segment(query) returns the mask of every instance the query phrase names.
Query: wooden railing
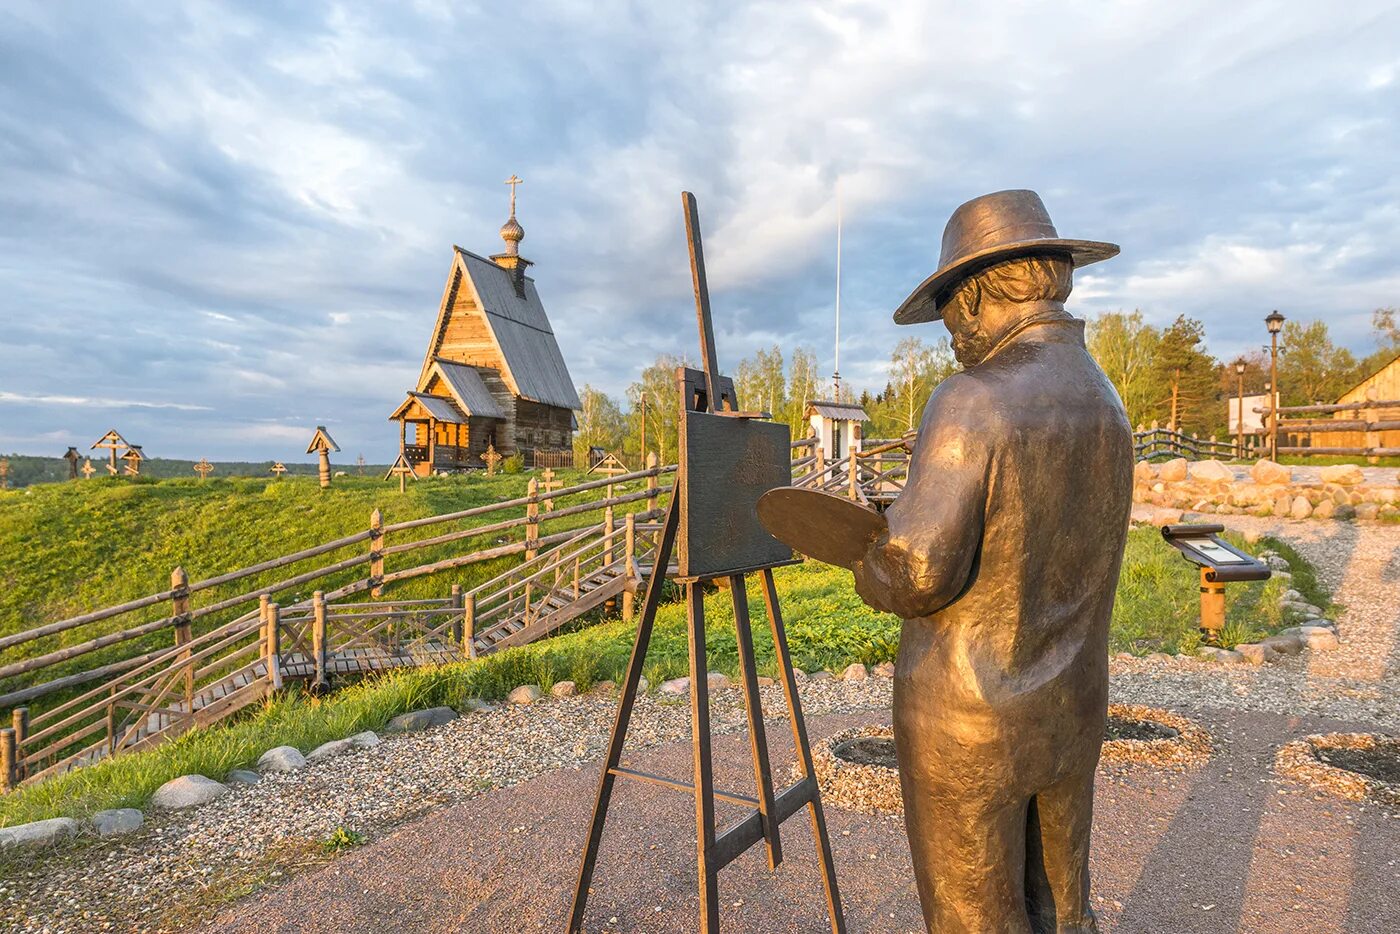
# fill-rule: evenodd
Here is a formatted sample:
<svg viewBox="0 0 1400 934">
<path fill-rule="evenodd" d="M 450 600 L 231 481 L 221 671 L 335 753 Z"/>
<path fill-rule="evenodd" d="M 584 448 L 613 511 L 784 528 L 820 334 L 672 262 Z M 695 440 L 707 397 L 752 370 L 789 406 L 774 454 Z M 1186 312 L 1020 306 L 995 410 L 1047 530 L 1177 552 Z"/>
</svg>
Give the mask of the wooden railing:
<svg viewBox="0 0 1400 934">
<path fill-rule="evenodd" d="M 575 464 L 574 453 L 572 449 L 547 451 L 543 450 L 533 450 L 530 455 L 530 465 L 536 469 L 542 469 L 549 468 L 553 469 L 572 468 Z"/>
<path fill-rule="evenodd" d="M 1133 435 L 1135 460 L 1145 460 L 1160 456 L 1176 458 L 1181 457 L 1194 460 L 1207 459 L 1246 459 L 1261 455 L 1266 439 L 1256 435 L 1245 435 L 1242 445 L 1237 438 L 1221 441 L 1154 425 L 1147 429 L 1140 425 Z"/>
<path fill-rule="evenodd" d="M 395 583 L 522 555 L 527 566 L 558 572 L 559 546 L 595 536 L 595 552 L 575 554 L 581 571 L 598 572 L 615 564 L 625 542 L 641 549 L 650 547 L 648 535 L 636 536 L 635 528 L 660 515 L 660 502 L 671 490 L 659 482 L 676 468 L 656 465 L 654 457 L 646 469 L 541 494 L 533 479 L 524 498 L 386 525 L 376 509 L 366 530 L 193 583 L 177 567 L 167 590 L 0 638 L 0 647 L 12 660 L 0 665 L 0 710 L 8 709 L 11 726 L 0 731 L 0 789 L 105 755 L 143 746 L 149 734 L 168 737 L 221 716 L 281 686 L 282 671 L 292 656 L 309 661 L 342 656 L 373 635 L 377 651 L 384 649 L 382 635 L 396 635 L 422 613 L 369 604 L 357 613 L 376 627 L 357 636 L 343 627 L 321 628 L 319 648 L 314 630 L 316 609 L 355 599 L 374 600 Z M 247 674 L 232 700 L 200 696 L 212 684 L 224 689 Z M 496 594 L 478 587 L 469 596 L 495 606 Z M 296 597 L 308 585 L 329 585 L 309 598 Z M 347 611 L 331 617 L 350 626 L 356 613 Z M 290 591 L 291 601 L 282 609 L 273 598 Z M 198 606 L 193 598 L 206 592 L 215 599 Z M 172 641 L 163 647 L 151 643 L 165 632 Z M 462 623 L 469 594 L 463 594 Z"/>
<path fill-rule="evenodd" d="M 875 505 L 888 504 L 902 492 L 907 476 L 913 433 L 903 438 L 887 441 L 879 440 L 867 441 L 863 450 L 851 452 L 842 458 L 827 460 L 815 437 L 793 442 L 793 486 L 817 489 L 849 496 L 853 500 Z"/>
<path fill-rule="evenodd" d="M 1375 458 L 1386 456 L 1400 456 L 1400 446 L 1385 443 L 1384 432 L 1400 432 L 1400 400 L 1369 400 L 1364 402 L 1279 407 L 1277 412 L 1280 443 L 1277 454 L 1345 456 Z M 1263 417 L 1266 430 L 1275 413 L 1268 408 L 1255 409 Z M 1355 439 L 1359 436 L 1360 444 L 1335 443 Z M 1323 435 L 1320 445 L 1313 442 L 1316 435 Z M 1306 437 L 1308 444 L 1291 443 Z M 1354 418 L 1335 417 L 1354 412 Z M 1333 417 L 1315 418 L 1320 415 Z"/>
</svg>

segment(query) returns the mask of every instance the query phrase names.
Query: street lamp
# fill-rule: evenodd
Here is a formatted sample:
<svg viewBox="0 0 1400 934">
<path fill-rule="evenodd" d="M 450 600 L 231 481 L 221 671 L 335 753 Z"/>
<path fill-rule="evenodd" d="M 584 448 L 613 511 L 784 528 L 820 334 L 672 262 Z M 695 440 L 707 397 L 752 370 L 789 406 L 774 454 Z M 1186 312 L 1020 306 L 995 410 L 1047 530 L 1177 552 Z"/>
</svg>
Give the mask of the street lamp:
<svg viewBox="0 0 1400 934">
<path fill-rule="evenodd" d="M 1270 392 L 1269 403 L 1271 460 L 1277 461 L 1278 455 L 1278 387 L 1277 375 L 1278 337 L 1286 318 L 1275 309 L 1264 319 L 1271 337 Z"/>
<path fill-rule="evenodd" d="M 1242 357 L 1237 359 L 1234 365 L 1238 380 L 1237 409 L 1237 458 L 1244 460 L 1244 413 L 1243 409 L 1244 401 L 1244 384 L 1243 377 L 1246 370 L 1246 362 Z"/>
</svg>

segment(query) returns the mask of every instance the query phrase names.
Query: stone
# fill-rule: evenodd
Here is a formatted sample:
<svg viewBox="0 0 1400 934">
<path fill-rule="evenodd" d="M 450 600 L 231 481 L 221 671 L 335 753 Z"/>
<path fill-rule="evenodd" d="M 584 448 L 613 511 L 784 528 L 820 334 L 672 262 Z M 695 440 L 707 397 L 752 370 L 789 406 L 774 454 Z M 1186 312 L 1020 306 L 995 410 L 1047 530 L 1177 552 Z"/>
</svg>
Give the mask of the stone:
<svg viewBox="0 0 1400 934">
<path fill-rule="evenodd" d="M 550 692 L 553 697 L 559 698 L 572 697 L 577 693 L 577 687 L 575 682 L 570 680 L 556 682 L 552 687 Z"/>
<path fill-rule="evenodd" d="M 726 688 L 730 686 L 730 681 L 727 675 L 721 672 L 711 671 L 707 673 L 707 687 L 712 691 Z"/>
<path fill-rule="evenodd" d="M 262 773 L 277 772 L 288 772 L 301 768 L 306 765 L 307 760 L 298 749 L 291 746 L 278 746 L 264 752 L 257 762 L 257 770 Z"/>
<path fill-rule="evenodd" d="M 610 695 L 616 693 L 617 689 L 616 683 L 610 680 L 604 680 L 595 683 L 589 693 L 596 694 Z"/>
<path fill-rule="evenodd" d="M 254 785 L 260 780 L 261 776 L 255 771 L 244 769 L 233 769 L 226 776 L 226 783 L 232 785 Z"/>
<path fill-rule="evenodd" d="M 1154 510 L 1150 522 L 1155 527 L 1160 527 L 1181 522 L 1183 518 L 1183 513 L 1181 509 L 1163 508 Z"/>
<path fill-rule="evenodd" d="M 1319 475 L 1323 483 L 1333 483 L 1345 486 L 1351 486 L 1358 485 L 1364 482 L 1364 475 L 1360 467 L 1355 464 L 1341 464 L 1322 467 Z"/>
<path fill-rule="evenodd" d="M 1278 571 L 1287 572 L 1290 568 L 1289 562 L 1280 556 L 1271 554 L 1265 560 L 1271 570 Z"/>
<path fill-rule="evenodd" d="M 1333 518 L 1339 520 L 1351 520 L 1357 517 L 1357 507 L 1350 504 L 1338 504 L 1335 508 Z"/>
<path fill-rule="evenodd" d="M 844 670 L 840 676 L 842 680 L 849 681 L 863 681 L 867 679 L 869 675 L 867 668 L 864 664 L 856 662 L 849 665 Z"/>
<path fill-rule="evenodd" d="M 820 670 L 810 675 L 810 681 L 819 681 L 830 680 L 834 678 L 834 676 L 831 672 L 824 670 Z"/>
<path fill-rule="evenodd" d="M 1161 482 L 1158 482 L 1153 484 L 1151 488 L 1152 492 L 1160 494 L 1165 492 L 1166 488 L 1165 484 Z"/>
<path fill-rule="evenodd" d="M 523 684 L 512 690 L 507 697 L 507 703 L 514 705 L 529 705 L 539 700 L 542 695 L 542 689 L 536 684 Z"/>
<path fill-rule="evenodd" d="M 877 677 L 884 678 L 893 678 L 896 670 L 894 662 L 885 661 L 872 666 L 871 674 Z"/>
<path fill-rule="evenodd" d="M 801 684 L 809 680 L 807 673 L 803 670 L 799 668 L 794 668 L 793 671 L 795 683 Z"/>
<path fill-rule="evenodd" d="M 1186 480 L 1188 476 L 1188 463 L 1185 458 L 1177 458 L 1163 463 L 1158 470 L 1158 477 L 1165 482 L 1176 482 Z"/>
<path fill-rule="evenodd" d="M 1262 643 L 1278 654 L 1291 656 L 1299 654 L 1304 646 L 1304 640 L 1295 634 L 1284 634 L 1280 633 L 1266 638 Z"/>
<path fill-rule="evenodd" d="M 495 711 L 499 709 L 499 705 L 492 703 L 481 698 L 473 697 L 469 697 L 464 703 L 464 710 L 469 713 L 487 713 Z"/>
<path fill-rule="evenodd" d="M 1339 508 L 1333 499 L 1325 499 L 1317 504 L 1312 511 L 1312 518 L 1325 519 L 1333 518 Z"/>
<path fill-rule="evenodd" d="M 1251 468 L 1251 476 L 1254 482 L 1261 485 L 1284 484 L 1291 482 L 1291 469 L 1266 458 L 1258 460 Z"/>
<path fill-rule="evenodd" d="M 757 683 L 759 687 L 766 687 L 775 685 L 777 683 L 775 679 L 767 676 L 757 676 Z"/>
<path fill-rule="evenodd" d="M 94 829 L 99 836 L 103 837 L 134 832 L 142 827 L 144 820 L 144 816 L 140 810 L 132 808 L 123 808 L 100 811 L 92 815 L 91 820 Z"/>
<path fill-rule="evenodd" d="M 351 750 L 354 744 L 347 738 L 343 738 L 326 742 L 318 746 L 305 756 L 307 762 L 317 761 L 336 756 Z"/>
<path fill-rule="evenodd" d="M 1320 616 L 1322 612 L 1321 608 L 1305 602 L 1289 601 L 1281 601 L 1280 608 L 1287 614 L 1291 613 L 1298 616 L 1309 617 L 1316 617 Z"/>
<path fill-rule="evenodd" d="M 1289 494 L 1285 493 L 1274 499 L 1272 510 L 1274 516 L 1285 517 L 1290 514 L 1292 507 L 1292 498 Z"/>
<path fill-rule="evenodd" d="M 640 676 L 638 683 L 638 691 L 645 694 L 650 688 L 649 680 L 644 676 Z"/>
<path fill-rule="evenodd" d="M 1240 652 L 1211 646 L 1203 646 L 1197 649 L 1197 656 L 1203 659 L 1223 663 L 1242 663 L 1246 660 Z"/>
<path fill-rule="evenodd" d="M 34 848 L 53 845 L 63 840 L 73 838 L 78 832 L 78 823 L 70 818 L 60 817 L 0 828 L 0 851 L 11 848 Z"/>
<path fill-rule="evenodd" d="M 1318 617 L 1306 619 L 1300 624 L 1300 628 L 1311 626 L 1325 628 L 1336 631 L 1336 623 L 1328 619 Z"/>
<path fill-rule="evenodd" d="M 443 724 L 457 718 L 458 714 L 452 707 L 440 706 L 403 713 L 392 718 L 385 727 L 386 732 L 394 733 L 419 731 Z M 472 709 L 472 702 L 485 703 L 476 698 L 469 698 L 466 703 L 467 709 Z"/>
<path fill-rule="evenodd" d="M 1295 519 L 1305 519 L 1311 517 L 1313 509 L 1312 505 L 1306 497 L 1301 494 L 1293 498 L 1288 514 Z"/>
<path fill-rule="evenodd" d="M 690 679 L 688 676 L 668 680 L 663 682 L 658 689 L 660 694 L 672 696 L 678 696 L 687 694 L 690 689 Z"/>
<path fill-rule="evenodd" d="M 1191 479 L 1206 482 L 1230 482 L 1234 480 L 1234 473 L 1220 461 L 1213 459 L 1207 459 L 1188 464 L 1188 475 Z"/>
<path fill-rule="evenodd" d="M 1287 602 L 1306 603 L 1306 599 L 1300 592 L 1295 589 L 1287 589 L 1280 598 L 1280 602 Z"/>
<path fill-rule="evenodd" d="M 356 747 L 365 748 L 379 745 L 381 741 L 378 735 L 373 731 L 363 731 L 347 738 L 350 743 Z"/>
<path fill-rule="evenodd" d="M 221 783 L 199 774 L 189 774 L 172 779 L 164 784 L 152 795 L 151 804 L 155 807 L 168 810 L 181 809 L 201 805 L 229 793 L 229 788 Z"/>
<path fill-rule="evenodd" d="M 1265 643 L 1238 643 L 1234 650 L 1240 654 L 1246 662 L 1257 667 L 1272 661 L 1277 657 L 1278 653 Z"/>
<path fill-rule="evenodd" d="M 1149 661 L 1160 662 L 1171 662 L 1173 657 L 1163 652 L 1151 652 L 1146 657 Z"/>
<path fill-rule="evenodd" d="M 1124 651 L 1120 651 L 1114 654 L 1114 658 L 1121 661 L 1132 661 L 1135 657 L 1132 653 Z"/>
<path fill-rule="evenodd" d="M 1138 461 L 1134 468 L 1134 480 L 1136 484 L 1140 484 L 1145 486 L 1150 485 L 1157 475 L 1157 471 L 1149 461 Z"/>
<path fill-rule="evenodd" d="M 1302 630 L 1302 635 L 1305 640 L 1309 649 L 1315 651 L 1328 651 L 1339 647 L 1339 640 L 1335 632 L 1328 628 L 1312 626 L 1304 626 Z"/>
</svg>

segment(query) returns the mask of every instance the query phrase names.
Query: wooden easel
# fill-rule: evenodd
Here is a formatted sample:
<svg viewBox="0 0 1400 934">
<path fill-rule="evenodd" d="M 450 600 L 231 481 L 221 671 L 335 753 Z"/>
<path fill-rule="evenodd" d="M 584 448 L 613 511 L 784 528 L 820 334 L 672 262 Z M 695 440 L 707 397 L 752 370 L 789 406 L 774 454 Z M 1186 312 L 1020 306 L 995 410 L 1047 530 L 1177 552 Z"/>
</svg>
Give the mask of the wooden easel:
<svg viewBox="0 0 1400 934">
<path fill-rule="evenodd" d="M 687 783 L 623 766 L 622 753 L 660 598 L 680 528 L 682 493 L 679 480 L 667 510 L 602 772 L 566 931 L 581 933 L 587 900 L 614 785 L 618 777 L 690 793 L 695 801 L 700 933 L 717 934 L 719 927 L 718 872 L 761 840 L 765 843 L 770 871 L 782 862 L 779 824 L 805 807 L 809 812 L 832 932 L 843 934 L 845 928 L 830 846 L 772 571 L 782 561 L 728 570 L 722 573 L 677 577 L 684 587 L 687 613 L 694 780 Z M 757 797 L 714 789 L 702 585 L 722 578 L 727 580 L 733 602 L 740 672 L 744 692 Z M 801 775 L 797 782 L 774 793 L 748 611 L 746 584 L 749 573 L 759 574 Z M 757 414 L 738 412 L 731 381 L 718 374 L 695 198 L 683 193 L 705 373 L 686 371 L 681 377 L 682 407 L 688 411 L 743 418 Z M 715 799 L 749 809 L 747 814 L 721 831 L 716 828 Z"/>
</svg>

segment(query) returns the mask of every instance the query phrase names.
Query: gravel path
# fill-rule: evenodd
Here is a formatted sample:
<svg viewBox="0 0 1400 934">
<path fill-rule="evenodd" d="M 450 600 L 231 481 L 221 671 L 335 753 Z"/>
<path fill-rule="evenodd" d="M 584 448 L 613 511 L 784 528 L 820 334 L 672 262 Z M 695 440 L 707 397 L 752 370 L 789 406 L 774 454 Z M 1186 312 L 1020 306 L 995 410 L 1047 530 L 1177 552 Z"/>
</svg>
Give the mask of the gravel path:
<svg viewBox="0 0 1400 934">
<path fill-rule="evenodd" d="M 615 709 L 613 698 L 590 696 L 472 714 L 427 732 L 386 738 L 385 743 L 264 780 L 189 813 L 150 816 L 146 827 L 130 837 L 76 844 L 42 856 L 7 857 L 0 864 L 0 932 L 178 931 L 217 915 L 226 903 L 331 860 L 318 843 L 343 826 L 378 841 L 396 829 L 431 828 L 427 837 L 408 837 L 424 847 L 464 832 L 439 821 L 454 808 L 492 809 L 502 787 L 541 785 L 532 800 L 545 802 L 554 781 L 577 796 L 569 778 L 602 754 Z M 1191 792 L 1220 811 L 1204 811 L 1180 795 L 1153 798 L 1160 773 L 1149 773 L 1130 808 L 1143 808 L 1144 825 L 1171 824 L 1189 838 L 1205 833 L 1242 805 L 1260 827 L 1287 827 L 1289 819 L 1261 806 L 1272 747 L 1300 729 L 1297 717 L 1337 729 L 1400 729 L 1400 526 L 1219 517 L 1234 528 L 1280 534 L 1306 555 L 1346 609 L 1338 621 L 1342 647 L 1330 653 L 1309 653 L 1259 669 L 1186 661 L 1112 661 L 1112 700 L 1169 707 L 1192 713 L 1222 711 L 1255 717 L 1230 723 L 1271 723 L 1268 736 L 1245 733 L 1253 753 L 1206 770 L 1221 778 Z M 836 725 L 887 718 L 891 682 L 873 678 L 863 682 L 808 682 L 801 690 L 814 737 Z M 1338 846 L 1370 875 L 1339 882 L 1395 887 L 1395 835 L 1389 831 L 1389 867 L 1375 868 L 1359 828 L 1376 810 L 1331 801 L 1303 815 L 1312 822 L 1307 854 L 1326 844 L 1324 817 L 1332 819 Z M 495 863 L 502 878 L 474 878 L 466 892 L 533 887 L 541 855 L 575 846 L 576 820 L 563 838 L 540 840 L 534 816 L 497 817 L 493 830 L 524 835 L 536 856 L 530 864 Z M 688 702 L 649 695 L 638 703 L 631 734 L 635 749 L 665 747 L 688 737 Z M 335 861 L 321 876 L 381 852 L 385 858 L 367 863 L 379 889 L 396 887 L 407 864 L 376 843 Z M 1313 897 L 1308 867 L 1273 869 L 1264 861 L 1245 880 L 1288 901 L 1295 881 Z M 902 836 L 874 820 L 846 825 L 861 846 L 879 853 L 902 844 Z M 713 719 L 716 732 L 736 732 L 744 722 L 737 690 L 717 691 Z M 1203 851 L 1173 855 L 1156 842 L 1163 864 L 1187 878 L 1219 871 L 1216 865 L 1177 870 Z M 1141 882 L 1120 884 L 1114 898 L 1151 919 Z M 1347 908 L 1336 922 L 1238 930 L 1381 930 L 1347 922 Z M 901 930 L 912 887 L 888 890 L 900 922 L 883 929 Z M 881 866 L 883 884 L 909 876 L 897 862 Z M 767 688 L 765 711 L 781 714 L 781 692 Z M 770 739 L 780 744 L 787 733 L 778 722 L 769 728 Z M 676 885 L 693 885 L 692 867 L 676 876 Z M 1135 810 L 1122 817 L 1125 836 L 1134 828 Z M 1249 773 L 1230 786 L 1226 778 L 1236 769 Z M 1237 928 L 1184 926 L 1176 930 L 1233 930 Z M 1317 870 L 1331 872 L 1332 860 L 1318 860 Z M 1132 922 L 1120 930 L 1155 930 Z M 1122 860 L 1104 865 L 1111 878 Z"/>
</svg>

